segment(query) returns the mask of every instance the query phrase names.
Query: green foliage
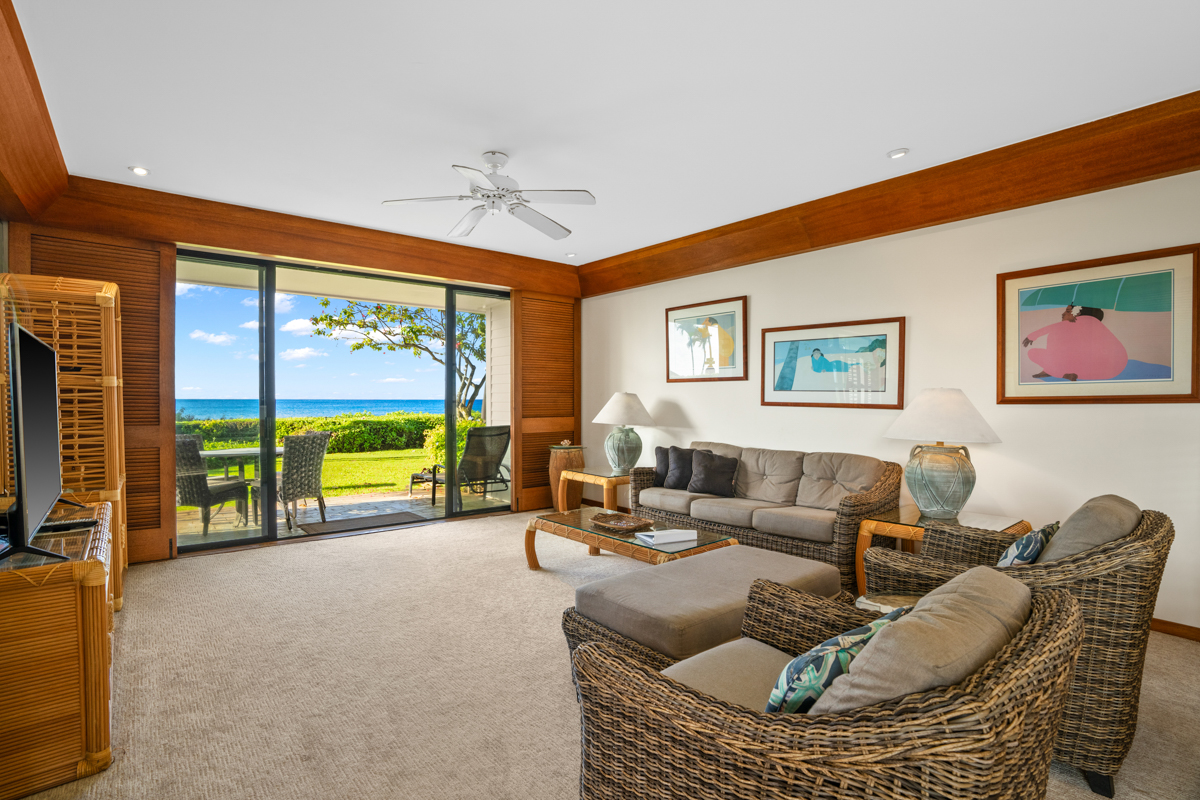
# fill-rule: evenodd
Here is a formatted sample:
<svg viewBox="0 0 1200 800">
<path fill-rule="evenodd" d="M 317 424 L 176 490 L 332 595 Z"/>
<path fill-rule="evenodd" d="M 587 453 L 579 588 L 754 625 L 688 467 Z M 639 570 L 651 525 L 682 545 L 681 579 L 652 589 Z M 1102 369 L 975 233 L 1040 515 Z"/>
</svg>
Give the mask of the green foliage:
<svg viewBox="0 0 1200 800">
<path fill-rule="evenodd" d="M 194 415 L 189 414 L 185 414 L 186 408 L 181 407 L 176 414 L 176 422 L 194 421 L 196 419 Z"/>
<path fill-rule="evenodd" d="M 331 301 L 323 297 L 319 302 L 323 311 L 309 319 L 314 326 L 313 335 L 350 341 L 352 352 L 363 349 L 408 352 L 419 358 L 427 356 L 439 364 L 445 364 L 447 318 L 444 310 L 354 301 L 347 301 L 345 306 L 336 312 L 330 311 Z M 456 342 L 454 367 L 458 377 L 456 402 L 460 419 L 467 419 L 484 385 L 484 374 L 481 366 L 485 364 L 486 321 L 484 315 L 464 312 L 456 314 Z"/>
<path fill-rule="evenodd" d="M 427 429 L 443 425 L 442 415 L 399 412 L 376 416 L 366 412 L 328 417 L 285 418 L 276 420 L 276 437 L 303 433 L 307 431 L 332 431 L 328 453 L 357 453 L 390 450 L 408 450 L 424 446 Z M 205 449 L 227 449 L 258 446 L 259 440 L 259 421 L 255 419 L 201 420 L 176 422 L 176 434 L 198 434 L 203 437 Z"/>
<path fill-rule="evenodd" d="M 424 450 L 431 462 L 446 465 L 446 432 L 444 423 L 439 421 L 437 425 L 428 429 L 425 433 Z M 461 458 L 465 446 L 468 429 L 483 426 L 483 421 L 477 418 L 466 420 L 458 420 L 456 424 L 457 452 L 457 460 Z"/>
</svg>

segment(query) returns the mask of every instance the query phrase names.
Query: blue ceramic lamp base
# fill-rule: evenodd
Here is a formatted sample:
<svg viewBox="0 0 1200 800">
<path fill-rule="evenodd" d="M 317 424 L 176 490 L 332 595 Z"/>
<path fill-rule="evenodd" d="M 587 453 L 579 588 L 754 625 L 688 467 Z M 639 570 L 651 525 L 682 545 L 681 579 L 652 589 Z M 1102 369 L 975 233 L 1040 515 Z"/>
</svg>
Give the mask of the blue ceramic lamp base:
<svg viewBox="0 0 1200 800">
<path fill-rule="evenodd" d="M 973 491 L 976 480 L 976 474 L 965 446 L 946 446 L 918 445 L 911 450 L 910 460 L 905 469 L 905 480 L 913 499 L 924 516 L 936 519 L 952 519 L 958 516 Z"/>
<path fill-rule="evenodd" d="M 628 474 L 631 468 L 636 465 L 642 451 L 642 442 L 640 437 L 632 427 L 622 426 L 615 426 L 608 436 L 605 441 L 605 452 L 615 476 Z"/>
</svg>

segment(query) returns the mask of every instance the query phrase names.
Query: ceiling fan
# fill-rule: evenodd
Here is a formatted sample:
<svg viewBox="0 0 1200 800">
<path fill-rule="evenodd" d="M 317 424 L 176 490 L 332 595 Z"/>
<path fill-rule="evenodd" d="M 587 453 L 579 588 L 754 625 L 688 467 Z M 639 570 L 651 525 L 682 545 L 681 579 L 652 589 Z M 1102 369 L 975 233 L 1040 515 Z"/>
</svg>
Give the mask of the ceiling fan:
<svg viewBox="0 0 1200 800">
<path fill-rule="evenodd" d="M 571 235 L 570 230 L 529 207 L 528 203 L 547 203 L 595 205 L 594 195 L 585 190 L 521 190 L 516 180 L 498 173 L 508 162 L 508 156 L 495 150 L 483 154 L 485 166 L 489 169 L 488 173 L 469 167 L 456 165 L 452 167 L 470 181 L 470 194 L 464 195 L 403 199 L 384 201 L 383 206 L 425 202 L 474 200 L 483 202 L 467 212 L 448 234 L 452 237 L 466 237 L 486 214 L 498 214 L 503 210 L 553 239 L 559 240 Z"/>
</svg>

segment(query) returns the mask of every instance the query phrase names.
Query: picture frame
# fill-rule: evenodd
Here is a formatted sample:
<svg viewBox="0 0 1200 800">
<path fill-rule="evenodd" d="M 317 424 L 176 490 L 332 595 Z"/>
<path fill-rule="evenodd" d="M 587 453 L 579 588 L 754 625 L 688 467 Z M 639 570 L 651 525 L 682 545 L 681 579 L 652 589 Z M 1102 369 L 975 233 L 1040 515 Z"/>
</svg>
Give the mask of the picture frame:
<svg viewBox="0 0 1200 800">
<path fill-rule="evenodd" d="M 877 319 L 771 328 L 762 330 L 762 377 L 761 406 L 780 406 L 903 409 L 904 398 L 905 317 Z"/>
<path fill-rule="evenodd" d="M 748 380 L 748 358 L 747 295 L 666 309 L 666 378 L 668 383 Z"/>
<path fill-rule="evenodd" d="M 1200 353 L 1197 324 L 1200 319 L 1200 244 L 1190 245 L 997 274 L 997 403 L 1006 404 L 1200 402 Z"/>
</svg>

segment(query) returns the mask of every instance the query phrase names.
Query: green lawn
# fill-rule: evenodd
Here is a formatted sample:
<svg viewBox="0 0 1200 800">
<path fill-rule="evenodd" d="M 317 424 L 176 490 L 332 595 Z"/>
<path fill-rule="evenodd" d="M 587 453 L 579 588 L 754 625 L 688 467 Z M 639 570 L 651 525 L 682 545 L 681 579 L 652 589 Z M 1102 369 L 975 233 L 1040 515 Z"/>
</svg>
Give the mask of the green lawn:
<svg viewBox="0 0 1200 800">
<path fill-rule="evenodd" d="M 428 464 L 429 458 L 423 449 L 416 449 L 355 453 L 326 454 L 322 474 L 325 497 L 330 497 L 382 492 L 407 491 L 410 475 L 419 471 Z M 254 462 L 247 462 L 245 471 L 247 480 L 257 477 Z M 224 469 L 210 469 L 209 476 L 220 476 L 224 474 Z M 236 462 L 230 461 L 230 475 L 236 476 Z M 282 457 L 276 463 L 277 472 L 282 469 Z"/>
</svg>

